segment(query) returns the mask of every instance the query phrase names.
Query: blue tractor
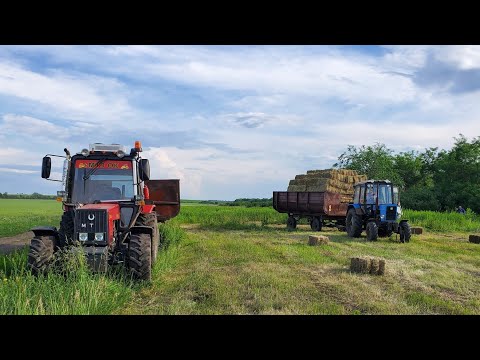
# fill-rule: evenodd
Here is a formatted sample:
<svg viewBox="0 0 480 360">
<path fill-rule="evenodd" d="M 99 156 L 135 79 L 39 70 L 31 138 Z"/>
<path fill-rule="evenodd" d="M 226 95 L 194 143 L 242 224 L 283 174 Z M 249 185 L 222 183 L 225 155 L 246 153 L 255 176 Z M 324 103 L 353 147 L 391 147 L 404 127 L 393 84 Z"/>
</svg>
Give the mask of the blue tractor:
<svg viewBox="0 0 480 360">
<path fill-rule="evenodd" d="M 353 202 L 348 205 L 346 220 L 346 228 L 347 232 L 350 237 L 359 237 L 364 229 L 366 232 L 367 241 L 376 241 L 379 236 L 386 237 L 398 232 L 402 243 L 409 242 L 411 235 L 411 230 L 407 219 L 400 220 L 401 212 L 398 190 L 389 180 L 368 180 L 363 182 L 357 183 L 354 187 L 354 197 Z"/>
</svg>

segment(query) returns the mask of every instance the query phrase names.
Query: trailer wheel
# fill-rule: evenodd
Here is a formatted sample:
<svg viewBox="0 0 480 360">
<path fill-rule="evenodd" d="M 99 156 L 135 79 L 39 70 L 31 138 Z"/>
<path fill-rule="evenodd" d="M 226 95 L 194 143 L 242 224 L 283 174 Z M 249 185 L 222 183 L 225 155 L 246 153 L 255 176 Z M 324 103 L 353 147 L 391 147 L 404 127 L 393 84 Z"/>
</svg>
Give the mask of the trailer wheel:
<svg viewBox="0 0 480 360">
<path fill-rule="evenodd" d="M 411 237 L 411 229 L 409 223 L 405 221 L 403 221 L 399 224 L 399 228 L 400 240 L 402 243 L 409 242 Z"/>
<path fill-rule="evenodd" d="M 366 228 L 366 232 L 367 240 L 370 241 L 376 241 L 378 237 L 378 228 L 377 224 L 373 221 L 369 221 L 371 222 L 368 222 Z"/>
<path fill-rule="evenodd" d="M 349 237 L 356 237 L 356 238 L 360 237 L 362 230 L 362 220 L 361 216 L 357 215 L 354 208 L 353 210 L 353 208 L 348 211 L 346 221 L 346 226 L 347 232 Z"/>
<path fill-rule="evenodd" d="M 320 219 L 321 218 L 315 217 L 314 216 L 310 224 L 312 230 L 315 231 L 321 231 L 322 229 L 322 223 Z"/>
<path fill-rule="evenodd" d="M 292 230 L 294 230 L 295 229 L 297 225 L 297 221 L 296 220 L 293 216 L 289 216 L 287 220 L 287 229 Z"/>
</svg>

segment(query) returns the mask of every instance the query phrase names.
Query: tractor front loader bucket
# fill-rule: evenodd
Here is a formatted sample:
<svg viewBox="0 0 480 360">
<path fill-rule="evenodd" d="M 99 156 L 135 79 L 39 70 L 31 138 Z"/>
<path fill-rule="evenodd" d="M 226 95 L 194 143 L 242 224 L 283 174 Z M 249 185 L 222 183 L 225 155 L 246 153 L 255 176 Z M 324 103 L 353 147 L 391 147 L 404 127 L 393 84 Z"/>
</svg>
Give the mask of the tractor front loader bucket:
<svg viewBox="0 0 480 360">
<path fill-rule="evenodd" d="M 150 200 L 152 200 L 156 207 L 157 218 L 159 222 L 163 222 L 176 216 L 177 216 L 180 210 L 180 198 L 179 179 L 169 179 L 167 180 L 149 180 L 145 182 L 149 190 Z"/>
</svg>

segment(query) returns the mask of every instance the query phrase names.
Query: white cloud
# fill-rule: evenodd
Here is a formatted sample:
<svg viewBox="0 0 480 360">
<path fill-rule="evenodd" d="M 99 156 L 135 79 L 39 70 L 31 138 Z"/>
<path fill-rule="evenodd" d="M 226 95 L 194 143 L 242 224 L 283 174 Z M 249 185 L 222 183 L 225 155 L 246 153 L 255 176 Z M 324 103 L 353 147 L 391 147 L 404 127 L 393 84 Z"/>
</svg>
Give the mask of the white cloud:
<svg viewBox="0 0 480 360">
<path fill-rule="evenodd" d="M 0 167 L 0 172 L 9 172 L 23 174 L 31 174 L 36 173 L 39 171 L 26 170 L 11 168 L 6 168 Z"/>
<path fill-rule="evenodd" d="M 37 137 L 42 137 L 59 139 L 63 140 L 69 136 L 69 132 L 68 129 L 54 124 L 48 121 L 37 119 L 32 117 L 12 114 L 7 114 L 3 116 L 3 123 L 0 123 L 0 132 L 21 135 L 29 135 Z"/>
<path fill-rule="evenodd" d="M 39 103 L 46 106 L 69 119 L 80 119 L 86 122 L 95 122 L 99 120 L 108 121 L 117 120 L 132 113 L 126 98 L 126 91 L 121 83 L 114 79 L 103 77 L 78 73 L 74 75 L 65 73 L 59 70 L 51 71 L 46 75 L 31 71 L 9 62 L 4 61 L 0 63 L 0 94 L 18 97 L 25 100 Z"/>
</svg>

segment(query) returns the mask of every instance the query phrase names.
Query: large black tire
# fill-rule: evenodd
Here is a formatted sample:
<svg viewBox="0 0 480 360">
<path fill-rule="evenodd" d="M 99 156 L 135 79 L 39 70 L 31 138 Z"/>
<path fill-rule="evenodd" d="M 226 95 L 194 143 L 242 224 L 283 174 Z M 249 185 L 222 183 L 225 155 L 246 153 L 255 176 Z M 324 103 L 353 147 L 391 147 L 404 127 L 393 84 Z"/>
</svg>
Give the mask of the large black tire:
<svg viewBox="0 0 480 360">
<path fill-rule="evenodd" d="M 160 235 L 156 213 L 151 213 L 149 214 L 140 214 L 136 222 L 137 225 L 146 226 L 151 227 L 153 231 L 152 234 L 152 261 L 153 265 L 156 262 L 158 251 L 160 244 Z"/>
<path fill-rule="evenodd" d="M 59 241 L 58 245 L 61 249 L 65 246 L 73 244 L 74 240 L 73 238 L 74 230 L 74 211 L 68 211 L 63 213 L 60 224 L 59 232 Z"/>
<path fill-rule="evenodd" d="M 152 240 L 149 234 L 131 234 L 128 251 L 128 266 L 132 274 L 135 279 L 144 280 L 151 280 L 152 268 Z"/>
<path fill-rule="evenodd" d="M 47 272 L 52 261 L 57 243 L 55 236 L 35 236 L 31 241 L 28 254 L 27 265 L 33 275 L 37 276 L 40 274 L 44 274 Z"/>
<path fill-rule="evenodd" d="M 378 237 L 378 228 L 377 224 L 373 221 L 371 221 L 367 223 L 366 228 L 366 236 L 368 241 L 376 241 Z"/>
<path fill-rule="evenodd" d="M 399 224 L 399 228 L 400 240 L 402 243 L 409 242 L 411 237 L 411 229 L 409 223 L 405 221 L 403 221 Z"/>
<path fill-rule="evenodd" d="M 313 218 L 310 224 L 312 230 L 315 231 L 321 231 L 322 229 L 322 221 L 317 217 L 313 217 Z"/>
<path fill-rule="evenodd" d="M 289 216 L 287 220 L 287 229 L 289 230 L 293 230 L 295 229 L 297 225 L 297 221 L 296 220 L 293 216 Z"/>
<path fill-rule="evenodd" d="M 348 211 L 346 219 L 346 227 L 348 235 L 348 236 L 357 238 L 360 237 L 362 230 L 362 220 L 361 216 L 357 215 L 354 208 L 353 210 L 353 208 Z"/>
</svg>

